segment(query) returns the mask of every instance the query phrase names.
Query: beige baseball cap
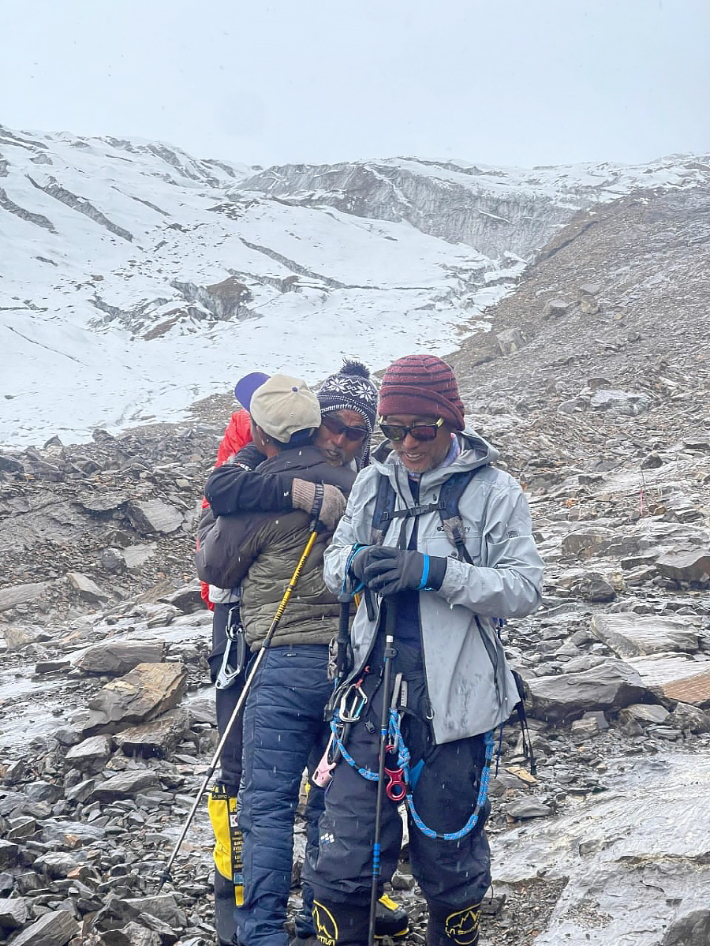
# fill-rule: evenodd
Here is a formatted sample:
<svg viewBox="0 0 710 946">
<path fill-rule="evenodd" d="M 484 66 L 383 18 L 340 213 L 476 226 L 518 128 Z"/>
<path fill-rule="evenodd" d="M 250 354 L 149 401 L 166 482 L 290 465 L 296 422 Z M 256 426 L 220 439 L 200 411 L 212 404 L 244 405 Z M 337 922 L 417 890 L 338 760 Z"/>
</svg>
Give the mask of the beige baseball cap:
<svg viewBox="0 0 710 946">
<path fill-rule="evenodd" d="M 289 443 L 295 435 L 301 432 L 310 435 L 321 423 L 320 405 L 316 397 L 302 380 L 282 374 L 275 374 L 257 388 L 250 400 L 249 411 L 254 421 L 265 433 L 282 443 Z"/>
</svg>

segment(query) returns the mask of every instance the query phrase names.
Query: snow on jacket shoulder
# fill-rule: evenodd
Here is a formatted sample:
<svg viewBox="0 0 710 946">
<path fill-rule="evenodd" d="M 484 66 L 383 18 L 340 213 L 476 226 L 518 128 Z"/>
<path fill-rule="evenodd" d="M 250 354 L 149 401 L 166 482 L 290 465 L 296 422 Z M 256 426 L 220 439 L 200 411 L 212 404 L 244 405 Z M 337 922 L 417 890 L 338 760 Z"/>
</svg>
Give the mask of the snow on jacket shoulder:
<svg viewBox="0 0 710 946">
<path fill-rule="evenodd" d="M 456 472 L 474 471 L 458 503 L 464 528 L 465 544 L 473 564 L 461 561 L 443 529 L 438 511 L 417 516 L 417 549 L 427 554 L 448 557 L 446 574 L 440 592 L 421 592 L 419 596 L 422 642 L 435 737 L 438 744 L 488 731 L 507 718 L 518 701 L 517 689 L 495 629 L 495 619 L 526 616 L 540 604 L 543 566 L 532 536 L 532 527 L 527 501 L 518 483 L 508 474 L 490 465 L 498 453 L 478 435 L 468 430 L 460 435 L 461 453 L 451 465 L 429 471 L 421 476 L 418 501 L 414 502 L 405 468 L 393 453 L 385 462 L 376 462 L 358 475 L 344 516 L 325 555 L 325 580 L 333 592 L 342 587 L 347 561 L 355 544 L 371 544 L 372 519 L 380 476 L 387 476 L 396 493 L 396 509 L 436 503 L 443 483 Z M 379 601 L 376 597 L 376 614 L 371 621 L 362 601 L 351 629 L 356 672 L 365 664 L 375 637 L 379 614 Z M 409 543 L 415 519 L 394 519 L 384 537 L 384 545 L 396 546 L 400 529 L 405 528 L 405 548 Z"/>
</svg>

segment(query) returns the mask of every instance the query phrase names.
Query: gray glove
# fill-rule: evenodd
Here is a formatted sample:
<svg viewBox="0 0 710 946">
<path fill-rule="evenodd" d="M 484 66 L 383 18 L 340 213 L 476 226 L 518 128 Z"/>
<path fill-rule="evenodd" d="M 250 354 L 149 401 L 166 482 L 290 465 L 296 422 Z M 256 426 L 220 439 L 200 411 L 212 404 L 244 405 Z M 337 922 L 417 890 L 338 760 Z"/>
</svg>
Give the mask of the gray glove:
<svg viewBox="0 0 710 946">
<path fill-rule="evenodd" d="M 346 499 L 337 487 L 327 484 L 323 484 L 323 497 L 321 507 L 318 511 L 316 500 L 316 484 L 297 478 L 293 478 L 291 486 L 292 505 L 294 509 L 302 509 L 312 516 L 317 514 L 320 522 L 330 531 L 334 530 L 346 507 Z"/>
</svg>

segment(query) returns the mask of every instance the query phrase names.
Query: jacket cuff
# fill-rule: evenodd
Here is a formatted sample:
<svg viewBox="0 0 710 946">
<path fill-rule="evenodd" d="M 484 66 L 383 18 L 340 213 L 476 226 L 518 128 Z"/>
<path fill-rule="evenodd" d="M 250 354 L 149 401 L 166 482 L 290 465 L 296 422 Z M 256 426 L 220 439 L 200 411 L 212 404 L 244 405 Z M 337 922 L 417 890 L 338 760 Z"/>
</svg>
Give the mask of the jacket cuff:
<svg viewBox="0 0 710 946">
<path fill-rule="evenodd" d="M 448 560 L 447 558 L 438 556 L 427 556 L 428 560 L 428 575 L 426 580 L 426 584 L 423 590 L 428 591 L 439 591 L 446 575 Z"/>
</svg>

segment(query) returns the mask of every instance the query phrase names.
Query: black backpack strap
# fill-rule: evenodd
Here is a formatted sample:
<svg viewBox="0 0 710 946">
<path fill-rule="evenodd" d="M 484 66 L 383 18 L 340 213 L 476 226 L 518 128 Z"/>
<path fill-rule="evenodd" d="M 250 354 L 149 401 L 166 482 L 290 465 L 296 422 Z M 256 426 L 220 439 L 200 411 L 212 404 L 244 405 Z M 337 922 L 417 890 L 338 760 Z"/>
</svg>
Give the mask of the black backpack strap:
<svg viewBox="0 0 710 946">
<path fill-rule="evenodd" d="M 396 501 L 396 495 L 388 477 L 380 474 L 371 528 L 370 545 L 381 545 L 393 514 Z"/>
<path fill-rule="evenodd" d="M 462 495 L 475 474 L 476 470 L 470 470 L 453 474 L 442 486 L 438 505 L 443 528 L 449 540 L 456 549 L 460 560 L 473 564 L 465 544 L 465 535 L 463 521 L 459 512 L 459 502 Z"/>
</svg>

